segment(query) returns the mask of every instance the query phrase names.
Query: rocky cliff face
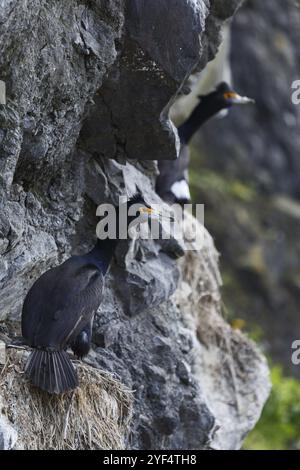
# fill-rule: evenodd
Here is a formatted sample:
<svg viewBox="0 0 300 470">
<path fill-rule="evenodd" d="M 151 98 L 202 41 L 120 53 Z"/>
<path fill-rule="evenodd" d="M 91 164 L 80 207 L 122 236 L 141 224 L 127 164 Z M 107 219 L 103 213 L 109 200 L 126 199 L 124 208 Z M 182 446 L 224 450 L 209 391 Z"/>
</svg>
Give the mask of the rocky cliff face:
<svg viewBox="0 0 300 470">
<path fill-rule="evenodd" d="M 202 0 L 173 2 L 122 1 L 70 2 L 66 5 L 53 1 L 31 1 L 20 6 L 15 0 L 4 0 L 0 15 L 0 79 L 7 83 L 7 104 L 0 106 L 0 193 L 1 201 L 0 224 L 1 277 L 0 316 L 3 329 L 18 327 L 22 302 L 29 287 L 44 270 L 60 262 L 72 253 L 84 252 L 95 242 L 96 206 L 103 202 L 117 202 L 119 195 L 132 195 L 139 188 L 149 202 L 160 202 L 153 189 L 157 165 L 151 160 L 176 158 L 177 137 L 166 114 L 174 96 L 192 70 L 200 68 L 214 55 L 219 43 L 219 30 L 224 20 L 233 14 L 239 2 L 234 0 L 207 2 Z M 255 423 L 268 393 L 267 366 L 255 347 L 242 336 L 232 332 L 219 316 L 219 283 L 217 259 L 211 240 L 207 234 L 206 243 L 201 252 L 195 252 L 193 264 L 205 264 L 206 270 L 192 272 L 179 283 L 182 270 L 189 267 L 188 257 L 179 267 L 174 259 L 183 248 L 174 240 L 159 243 L 147 242 L 136 243 L 134 249 L 125 242 L 119 249 L 107 280 L 105 298 L 96 317 L 94 332 L 94 350 L 89 360 L 94 366 L 110 372 L 120 381 L 134 390 L 134 404 L 130 432 L 124 436 L 128 448 L 205 448 L 210 445 L 225 448 L 239 448 L 245 434 Z M 199 300 L 207 319 L 200 325 L 202 317 L 188 321 L 194 314 L 194 301 L 186 290 L 191 281 L 204 288 Z M 212 320 L 218 321 L 218 332 L 206 338 L 205 325 L 213 332 Z M 216 380 L 227 395 L 225 402 L 212 386 Z M 22 448 L 22 429 L 18 428 L 19 444 Z M 240 348 L 244 353 L 235 355 L 234 348 Z M 230 434 L 225 432 L 230 421 Z"/>
<path fill-rule="evenodd" d="M 299 235 L 300 231 L 299 178 L 299 144 L 300 106 L 292 103 L 292 83 L 300 77 L 299 40 L 300 10 L 295 1 L 247 0 L 232 22 L 230 59 L 234 85 L 238 91 L 254 98 L 257 104 L 247 109 L 232 109 L 226 119 L 214 120 L 203 127 L 196 140 L 193 167 L 196 172 L 193 177 L 196 200 L 206 203 L 206 223 L 216 240 L 217 248 L 222 252 L 225 286 L 225 302 L 233 318 L 244 318 L 250 328 L 253 323 L 261 326 L 266 345 L 274 360 L 283 362 L 287 371 L 299 377 L 300 369 L 291 363 L 291 344 L 299 335 Z"/>
</svg>

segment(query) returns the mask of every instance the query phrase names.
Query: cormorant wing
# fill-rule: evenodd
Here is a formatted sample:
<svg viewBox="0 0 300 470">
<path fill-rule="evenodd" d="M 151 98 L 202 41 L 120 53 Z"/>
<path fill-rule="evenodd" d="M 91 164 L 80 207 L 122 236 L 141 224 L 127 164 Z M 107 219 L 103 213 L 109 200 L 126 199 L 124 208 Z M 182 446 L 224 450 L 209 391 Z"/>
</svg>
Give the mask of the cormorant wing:
<svg viewBox="0 0 300 470">
<path fill-rule="evenodd" d="M 103 275 L 95 265 L 87 261 L 85 257 L 73 256 L 61 265 L 47 271 L 36 281 L 28 293 L 23 305 L 22 320 L 22 333 L 31 346 L 50 347 L 56 348 L 65 346 L 75 337 L 90 320 L 94 312 L 101 303 L 104 280 Z"/>
</svg>

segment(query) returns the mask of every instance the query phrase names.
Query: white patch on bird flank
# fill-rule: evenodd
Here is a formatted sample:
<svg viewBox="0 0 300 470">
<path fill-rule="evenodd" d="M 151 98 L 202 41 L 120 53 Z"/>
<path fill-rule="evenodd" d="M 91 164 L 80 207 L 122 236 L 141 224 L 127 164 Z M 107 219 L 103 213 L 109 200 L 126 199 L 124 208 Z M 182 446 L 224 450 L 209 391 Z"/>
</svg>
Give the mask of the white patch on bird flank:
<svg viewBox="0 0 300 470">
<path fill-rule="evenodd" d="M 228 109 L 224 109 L 220 111 L 216 114 L 216 118 L 221 119 L 225 118 L 229 113 L 229 110 Z"/>
<path fill-rule="evenodd" d="M 170 190 L 174 195 L 178 201 L 183 200 L 190 200 L 191 198 L 188 182 L 184 179 L 183 179 L 179 181 L 177 181 L 172 185 Z"/>
</svg>

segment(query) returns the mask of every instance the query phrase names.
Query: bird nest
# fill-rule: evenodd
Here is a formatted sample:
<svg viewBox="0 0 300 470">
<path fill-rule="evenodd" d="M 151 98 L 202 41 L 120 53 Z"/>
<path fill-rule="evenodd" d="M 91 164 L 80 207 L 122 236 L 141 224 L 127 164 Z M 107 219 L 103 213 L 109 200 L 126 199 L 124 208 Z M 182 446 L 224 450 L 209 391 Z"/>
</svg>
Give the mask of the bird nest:
<svg viewBox="0 0 300 470">
<path fill-rule="evenodd" d="M 26 351 L 12 349 L 7 352 L 5 365 L 0 368 L 0 412 L 4 413 L 18 433 L 17 447 L 27 449 L 125 449 L 125 437 L 128 431 L 132 405 L 132 392 L 109 374 L 82 363 L 76 364 L 79 378 L 79 386 L 76 390 L 60 395 L 51 395 L 38 389 L 30 384 L 23 373 L 26 356 Z"/>
</svg>

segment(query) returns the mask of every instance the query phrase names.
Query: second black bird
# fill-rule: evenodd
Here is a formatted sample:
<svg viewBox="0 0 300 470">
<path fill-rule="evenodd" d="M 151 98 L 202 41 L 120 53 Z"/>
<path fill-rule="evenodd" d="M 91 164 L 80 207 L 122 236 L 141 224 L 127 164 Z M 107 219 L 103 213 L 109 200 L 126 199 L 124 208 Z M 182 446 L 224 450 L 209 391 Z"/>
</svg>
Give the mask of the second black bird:
<svg viewBox="0 0 300 470">
<path fill-rule="evenodd" d="M 67 353 L 67 348 L 71 347 L 76 356 L 83 357 L 89 352 L 91 340 L 93 317 L 102 300 L 104 285 L 104 279 L 119 240 L 117 235 L 116 239 L 97 240 L 95 247 L 88 253 L 81 256 L 72 256 L 62 264 L 47 271 L 33 284 L 25 299 L 22 312 L 22 334 L 28 345 L 33 348 L 26 366 L 25 372 L 33 384 L 50 393 L 61 393 L 75 388 L 78 384 L 77 373 Z M 131 199 L 128 203 L 127 208 L 135 204 L 141 204 L 136 215 L 141 215 L 144 222 L 153 217 L 157 218 L 159 214 L 146 204 L 142 197 L 138 196 Z M 128 224 L 132 222 L 135 217 L 128 217 Z"/>
<path fill-rule="evenodd" d="M 190 202 L 190 193 L 188 179 L 188 171 L 190 158 L 188 145 L 195 132 L 208 120 L 215 115 L 235 105 L 255 102 L 252 99 L 238 95 L 227 83 L 223 82 L 212 92 L 203 96 L 199 96 L 200 101 L 189 117 L 178 129 L 178 133 L 181 145 L 179 155 L 177 159 L 171 162 L 162 160 L 158 162 L 159 175 L 156 182 L 156 190 L 160 197 L 169 203 L 175 203 L 184 204 Z"/>
</svg>

